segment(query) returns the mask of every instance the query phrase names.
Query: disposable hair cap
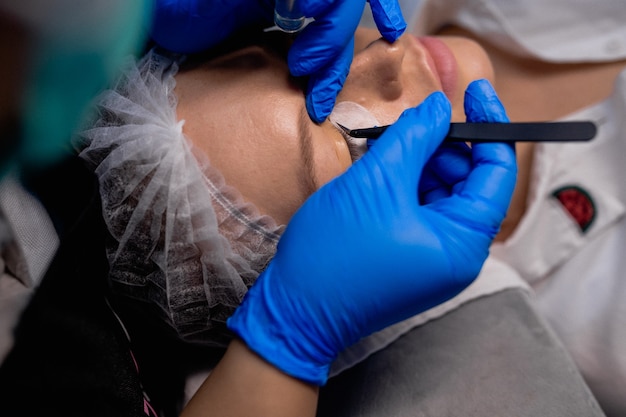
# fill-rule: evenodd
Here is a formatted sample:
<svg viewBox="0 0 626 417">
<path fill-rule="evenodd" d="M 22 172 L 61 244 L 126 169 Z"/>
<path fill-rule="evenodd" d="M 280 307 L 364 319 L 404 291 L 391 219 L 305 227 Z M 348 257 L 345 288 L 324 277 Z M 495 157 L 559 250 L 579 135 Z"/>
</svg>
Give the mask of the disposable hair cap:
<svg viewBox="0 0 626 417">
<path fill-rule="evenodd" d="M 213 346 L 223 346 L 231 339 L 224 323 L 239 304 L 247 290 L 274 255 L 277 243 L 284 226 L 278 226 L 272 218 L 260 215 L 255 206 L 244 202 L 239 192 L 226 184 L 220 172 L 210 164 L 208 157 L 195 148 L 182 132 L 183 122 L 176 119 L 175 76 L 178 69 L 177 58 L 152 50 L 139 61 L 132 60 L 112 89 L 106 91 L 97 99 L 97 119 L 78 135 L 78 143 L 81 157 L 89 163 L 99 179 L 105 220 L 113 240 L 107 247 L 112 289 L 118 294 L 156 306 L 157 315 L 172 327 L 183 339 Z"/>
</svg>

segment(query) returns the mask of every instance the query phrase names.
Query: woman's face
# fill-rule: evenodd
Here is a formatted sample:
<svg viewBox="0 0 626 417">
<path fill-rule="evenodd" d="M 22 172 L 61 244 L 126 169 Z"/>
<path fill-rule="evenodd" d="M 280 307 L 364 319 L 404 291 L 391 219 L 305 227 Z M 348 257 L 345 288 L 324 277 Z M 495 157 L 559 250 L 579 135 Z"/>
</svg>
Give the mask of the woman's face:
<svg viewBox="0 0 626 417">
<path fill-rule="evenodd" d="M 207 154 L 211 163 L 221 171 L 227 183 L 235 188 L 263 214 L 271 215 L 279 224 L 286 224 L 305 199 L 318 188 L 347 169 L 352 162 L 350 149 L 342 135 L 328 120 L 320 124 L 312 123 L 306 111 L 303 91 L 289 74 L 285 60 L 259 46 L 251 46 L 225 55 L 177 75 L 178 118 L 185 121 L 183 130 L 193 143 Z M 336 103 L 347 101 L 355 102 L 366 108 L 381 124 L 392 124 L 405 109 L 419 104 L 433 91 L 443 91 L 452 102 L 454 120 L 463 121 L 463 98 L 465 87 L 476 78 L 493 78 L 492 66 L 482 48 L 472 41 L 455 37 L 421 38 L 405 35 L 392 44 L 382 40 L 376 30 L 360 29 L 356 32 L 355 55 L 348 77 Z"/>
</svg>

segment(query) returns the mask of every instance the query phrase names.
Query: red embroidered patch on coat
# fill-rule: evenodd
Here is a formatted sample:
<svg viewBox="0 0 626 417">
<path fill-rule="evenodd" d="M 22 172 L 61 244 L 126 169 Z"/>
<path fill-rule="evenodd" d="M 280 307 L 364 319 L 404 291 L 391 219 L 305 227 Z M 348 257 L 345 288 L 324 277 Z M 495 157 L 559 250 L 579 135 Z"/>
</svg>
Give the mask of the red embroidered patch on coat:
<svg viewBox="0 0 626 417">
<path fill-rule="evenodd" d="M 570 215 L 576 222 L 583 233 L 586 232 L 593 222 L 596 214 L 596 210 L 595 205 L 591 197 L 586 191 L 579 187 L 575 186 L 566 186 L 558 189 L 551 194 L 560 202 Z"/>
</svg>

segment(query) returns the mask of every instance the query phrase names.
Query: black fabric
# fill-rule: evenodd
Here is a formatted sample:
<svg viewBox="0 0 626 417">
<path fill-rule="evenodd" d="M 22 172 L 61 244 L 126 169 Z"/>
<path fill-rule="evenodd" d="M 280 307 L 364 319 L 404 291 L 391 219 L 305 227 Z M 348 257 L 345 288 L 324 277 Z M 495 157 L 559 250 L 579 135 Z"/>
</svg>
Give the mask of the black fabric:
<svg viewBox="0 0 626 417">
<path fill-rule="evenodd" d="M 166 327 L 149 318 L 149 306 L 132 300 L 118 298 L 111 294 L 107 279 L 108 267 L 105 250 L 105 240 L 111 238 L 103 221 L 97 180 L 78 157 L 73 157 L 49 170 L 23 177 L 24 184 L 45 206 L 61 238 L 61 245 L 47 273 L 21 318 L 15 334 L 15 345 L 0 368 L 0 416 L 116 416 L 145 416 L 143 390 L 148 393 L 151 406 L 163 417 L 178 416 L 183 406 L 185 381 L 189 372 L 215 365 L 224 352 L 185 344 Z M 121 318 L 130 336 L 130 342 L 109 306 L 107 300 Z M 133 355 L 139 367 L 139 374 L 133 361 Z"/>
<path fill-rule="evenodd" d="M 223 355 L 225 350 L 186 343 L 165 323 L 154 320 L 159 316 L 149 311 L 155 306 L 126 298 L 114 298 L 115 308 L 123 319 L 132 339 L 132 349 L 139 363 L 141 379 L 144 387 L 149 394 L 154 406 L 158 408 L 164 417 L 172 417 L 180 415 L 184 402 L 184 390 L 187 377 L 191 374 L 200 370 L 206 370 L 214 368 Z"/>
<path fill-rule="evenodd" d="M 27 181 L 30 189 L 39 196 L 50 213 L 61 236 L 61 246 L 47 273 L 24 313 L 16 330 L 15 345 L 0 368 L 0 416 L 145 416 L 141 385 L 131 357 L 128 341 L 105 300 L 107 265 L 104 249 L 105 230 L 101 214 L 96 179 L 84 167 L 79 159 L 72 159 Z"/>
</svg>

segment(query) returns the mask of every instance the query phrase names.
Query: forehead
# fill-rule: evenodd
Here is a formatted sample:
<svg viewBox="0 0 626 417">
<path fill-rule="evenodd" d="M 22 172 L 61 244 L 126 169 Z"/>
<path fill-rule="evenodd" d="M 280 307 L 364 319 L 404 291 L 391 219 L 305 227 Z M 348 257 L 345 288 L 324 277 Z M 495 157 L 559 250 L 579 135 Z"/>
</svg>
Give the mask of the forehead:
<svg viewBox="0 0 626 417">
<path fill-rule="evenodd" d="M 179 120 L 184 120 L 183 130 L 192 143 L 205 153 L 213 165 L 222 172 L 227 184 L 235 188 L 264 214 L 272 215 L 278 223 L 285 223 L 309 194 L 302 151 L 303 131 L 303 121 L 309 123 L 305 108 L 303 92 L 291 83 L 285 63 L 278 58 L 255 46 L 245 48 L 232 54 L 222 56 L 207 64 L 180 72 L 176 77 L 177 113 Z"/>
<path fill-rule="evenodd" d="M 227 183 L 239 190 L 245 199 L 257 206 L 261 213 L 270 215 L 279 223 L 285 223 L 310 194 L 320 185 L 318 180 L 328 180 L 342 171 L 349 160 L 349 154 L 337 149 L 337 142 L 344 141 L 337 131 L 312 123 L 306 111 L 304 89 L 297 79 L 290 76 L 284 56 L 255 42 L 247 42 L 241 48 L 204 60 L 197 59 L 184 66 L 177 76 L 178 117 L 185 120 L 183 130 L 192 142 L 207 154 L 212 163 L 222 172 Z"/>
<path fill-rule="evenodd" d="M 271 32 L 265 32 L 261 29 L 257 28 L 251 28 L 246 30 L 235 33 L 229 38 L 212 48 L 199 53 L 187 55 L 181 69 L 189 69 L 198 66 L 206 65 L 206 63 L 228 55 L 240 50 L 250 47 L 258 47 L 286 63 L 289 48 L 293 42 L 293 38 L 289 35 L 279 31 Z"/>
<path fill-rule="evenodd" d="M 231 140 L 229 146 L 237 147 L 239 143 L 248 142 L 252 136 L 279 138 L 282 134 L 287 133 L 295 137 L 297 133 L 296 122 L 304 108 L 304 93 L 292 80 L 285 62 L 279 57 L 258 46 L 247 46 L 243 48 L 209 60 L 200 65 L 182 68 L 176 77 L 176 93 L 178 100 L 178 111 L 186 114 L 186 127 L 196 124 L 204 130 L 223 133 L 223 129 L 228 129 Z M 262 141 L 249 144 L 256 148 L 263 143 Z M 221 142 L 217 137 L 214 142 Z"/>
</svg>

